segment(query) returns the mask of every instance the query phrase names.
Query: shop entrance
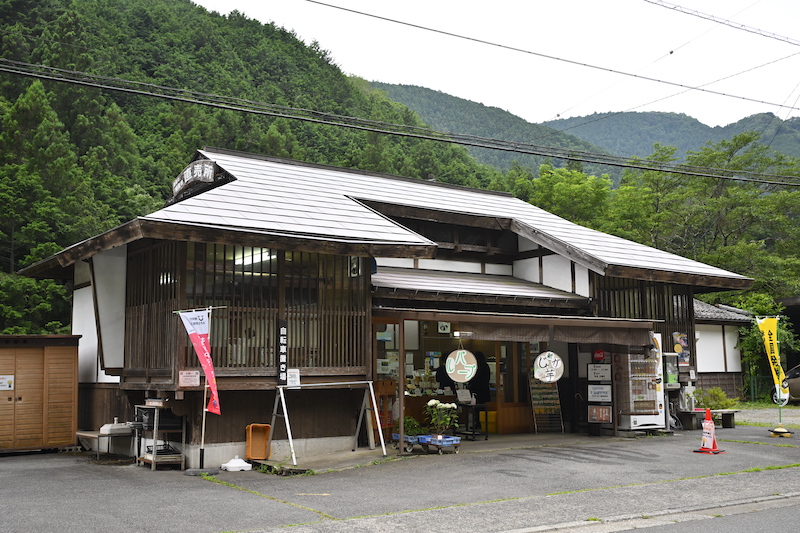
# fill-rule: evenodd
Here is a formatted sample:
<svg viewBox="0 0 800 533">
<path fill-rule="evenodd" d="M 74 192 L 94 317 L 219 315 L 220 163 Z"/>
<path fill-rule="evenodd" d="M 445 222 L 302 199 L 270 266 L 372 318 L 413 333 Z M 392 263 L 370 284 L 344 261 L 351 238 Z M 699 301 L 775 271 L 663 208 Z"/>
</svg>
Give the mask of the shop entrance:
<svg viewBox="0 0 800 533">
<path fill-rule="evenodd" d="M 460 331 L 458 323 L 448 322 L 405 320 L 401 326 L 400 321 L 382 318 L 373 321 L 373 344 L 375 379 L 379 382 L 392 384 L 399 391 L 398 380 L 403 379 L 405 414 L 425 425 L 424 406 L 432 397 L 444 402 L 457 402 L 456 391 L 437 372 L 451 352 L 460 348 L 467 349 L 478 357 L 483 356 L 489 367 L 489 393 L 484 414 L 480 415 L 480 429 L 485 432 L 506 434 L 532 432 L 533 428 L 529 375 L 532 350 L 531 343 L 523 342 L 483 340 L 475 338 L 469 331 Z M 399 415 L 396 407 L 393 411 L 393 423 Z M 458 384 L 456 388 L 469 389 L 468 385 Z M 472 422 L 462 418 L 460 424 Z"/>
</svg>

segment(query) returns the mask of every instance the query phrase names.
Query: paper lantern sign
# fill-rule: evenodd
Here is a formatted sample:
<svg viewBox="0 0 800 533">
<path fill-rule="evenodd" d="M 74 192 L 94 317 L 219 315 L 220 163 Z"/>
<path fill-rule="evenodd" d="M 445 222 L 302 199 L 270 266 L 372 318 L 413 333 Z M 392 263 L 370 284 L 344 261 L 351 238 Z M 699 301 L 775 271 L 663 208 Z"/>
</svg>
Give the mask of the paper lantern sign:
<svg viewBox="0 0 800 533">
<path fill-rule="evenodd" d="M 546 383 L 550 383 L 558 381 L 563 376 L 564 370 L 564 365 L 562 360 L 558 355 L 551 351 L 546 351 L 537 356 L 534 363 L 534 377 L 539 380 Z"/>
<path fill-rule="evenodd" d="M 477 373 L 477 359 L 473 353 L 465 349 L 457 349 L 449 354 L 445 362 L 445 368 L 448 376 L 454 381 L 458 383 L 465 383 L 470 381 Z"/>
</svg>

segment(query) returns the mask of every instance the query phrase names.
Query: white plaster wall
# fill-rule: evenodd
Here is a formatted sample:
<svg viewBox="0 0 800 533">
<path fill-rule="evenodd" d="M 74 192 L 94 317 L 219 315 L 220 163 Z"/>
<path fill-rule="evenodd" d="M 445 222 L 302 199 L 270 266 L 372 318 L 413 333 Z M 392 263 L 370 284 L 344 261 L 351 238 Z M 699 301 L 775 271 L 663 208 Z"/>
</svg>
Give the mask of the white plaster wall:
<svg viewBox="0 0 800 533">
<path fill-rule="evenodd" d="M 542 274 L 542 283 L 548 286 L 570 292 L 572 292 L 572 273 L 571 263 L 569 259 L 565 257 L 557 255 L 550 255 L 542 258 L 543 262 Z"/>
<path fill-rule="evenodd" d="M 396 258 L 376 257 L 375 260 L 378 266 L 392 267 L 409 268 L 414 268 L 414 260 L 409 258 Z"/>
<path fill-rule="evenodd" d="M 101 340 L 103 348 L 103 355 L 106 367 L 117 368 L 124 366 L 125 290 L 127 258 L 127 246 L 122 246 L 97 254 L 93 259 L 94 265 L 95 283 L 101 330 Z"/>
<path fill-rule="evenodd" d="M 90 281 L 89 265 L 79 261 L 75 266 L 74 282 L 76 286 L 86 285 L 73 292 L 72 321 L 72 334 L 81 335 L 78 345 L 78 352 L 79 362 L 78 369 L 79 383 L 119 383 L 119 376 L 108 376 L 100 367 L 98 357 L 98 344 L 93 295 L 93 287 L 85 284 Z"/>
<path fill-rule="evenodd" d="M 528 239 L 522 236 L 518 235 L 518 251 L 522 252 L 534 250 L 539 248 L 539 245 Z"/>
<path fill-rule="evenodd" d="M 485 270 L 486 274 L 512 276 L 513 274 L 513 266 L 506 264 L 485 264 Z"/>
<path fill-rule="evenodd" d="M 444 260 L 426 259 L 419 259 L 419 267 L 423 269 L 441 271 L 475 273 L 481 273 L 481 264 L 479 263 Z"/>
<path fill-rule="evenodd" d="M 78 378 L 80 383 L 98 383 L 97 340 L 94 317 L 94 310 L 91 285 L 73 291 L 72 320 L 72 334 L 81 336 L 78 345 Z"/>
<path fill-rule="evenodd" d="M 589 270 L 588 268 L 575 263 L 575 293 L 585 297 L 590 297 Z"/>
<path fill-rule="evenodd" d="M 721 325 L 714 325 L 696 324 L 697 372 L 724 372 L 726 355 L 724 351 L 723 340 L 723 329 Z"/>
<path fill-rule="evenodd" d="M 540 283 L 539 274 L 539 262 L 538 258 L 531 258 L 522 260 L 514 261 L 513 266 L 513 275 L 518 278 L 537 283 Z"/>
<path fill-rule="evenodd" d="M 729 372 L 742 372 L 741 357 L 741 352 L 738 346 L 739 340 L 738 326 L 724 326 L 727 364 Z"/>
</svg>

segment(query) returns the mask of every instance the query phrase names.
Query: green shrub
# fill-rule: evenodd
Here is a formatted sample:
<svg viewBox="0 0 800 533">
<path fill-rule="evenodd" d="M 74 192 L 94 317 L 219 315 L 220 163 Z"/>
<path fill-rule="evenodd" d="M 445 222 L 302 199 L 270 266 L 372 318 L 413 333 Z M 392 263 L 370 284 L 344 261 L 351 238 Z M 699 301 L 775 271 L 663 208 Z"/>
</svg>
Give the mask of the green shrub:
<svg viewBox="0 0 800 533">
<path fill-rule="evenodd" d="M 423 426 L 414 418 L 410 416 L 405 416 L 403 420 L 404 428 L 404 434 L 408 436 L 412 436 L 429 434 L 430 432 L 427 428 Z M 395 422 L 393 428 L 395 433 L 399 433 L 399 420 Z"/>
<path fill-rule="evenodd" d="M 697 388 L 693 394 L 695 401 L 695 407 L 714 410 L 719 409 L 729 409 L 733 408 L 737 405 L 738 399 L 734 398 L 728 398 L 724 391 L 719 387 L 714 387 L 705 390 Z"/>
</svg>

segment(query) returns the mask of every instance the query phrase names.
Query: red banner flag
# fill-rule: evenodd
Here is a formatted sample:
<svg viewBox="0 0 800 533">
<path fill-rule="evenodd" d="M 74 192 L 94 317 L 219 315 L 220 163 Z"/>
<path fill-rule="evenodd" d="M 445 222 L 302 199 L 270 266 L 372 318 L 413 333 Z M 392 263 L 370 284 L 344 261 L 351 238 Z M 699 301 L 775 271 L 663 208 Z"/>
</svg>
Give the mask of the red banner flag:
<svg viewBox="0 0 800 533">
<path fill-rule="evenodd" d="M 221 414 L 214 368 L 210 352 L 209 333 L 209 314 L 208 310 L 201 310 L 199 311 L 188 311 L 179 313 L 199 360 L 211 392 L 210 398 L 207 407 L 207 411 L 219 415 Z"/>
</svg>

